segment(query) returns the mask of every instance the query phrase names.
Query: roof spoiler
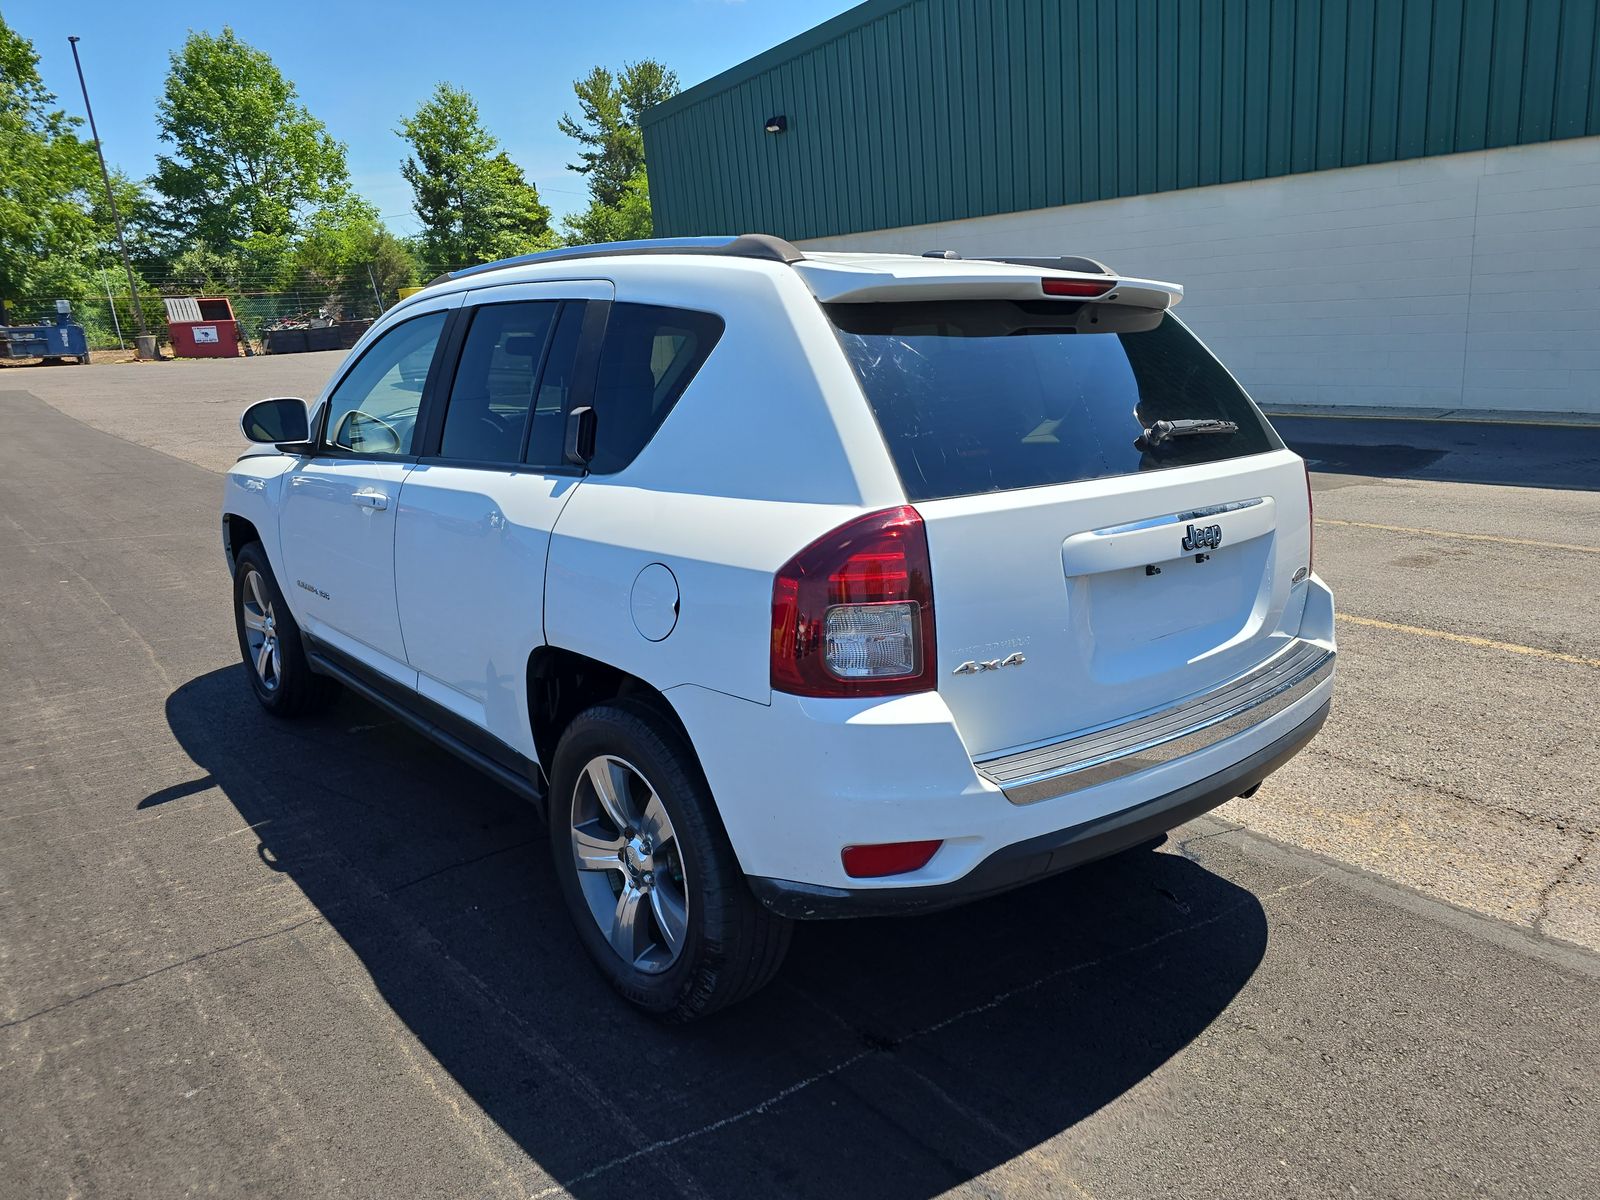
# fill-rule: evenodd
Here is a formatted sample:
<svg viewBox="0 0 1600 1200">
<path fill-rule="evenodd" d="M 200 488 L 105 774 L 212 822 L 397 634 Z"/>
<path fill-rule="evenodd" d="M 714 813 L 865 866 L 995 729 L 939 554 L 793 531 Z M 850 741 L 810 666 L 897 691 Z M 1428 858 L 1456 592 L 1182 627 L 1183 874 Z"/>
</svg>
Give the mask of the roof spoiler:
<svg viewBox="0 0 1600 1200">
<path fill-rule="evenodd" d="M 1001 299 L 1017 301 L 1078 302 L 1089 306 L 1140 310 L 1157 316 L 1181 301 L 1184 288 L 1174 283 L 1118 276 L 1097 262 L 1064 258 L 1038 259 L 964 259 L 959 270 L 942 270 L 938 265 L 907 257 L 892 265 L 887 263 L 867 265 L 813 258 L 796 263 L 796 269 L 820 303 L 858 303 Z M 1094 270 L 1060 264 L 1090 262 Z M 1058 280 L 1066 287 L 1050 287 Z"/>
<path fill-rule="evenodd" d="M 978 261 L 987 261 L 1057 270 L 1083 274 L 1116 275 L 1112 269 L 1099 261 L 1084 256 L 1066 255 L 1045 257 L 982 255 L 976 257 Z M 963 260 L 963 256 L 951 250 L 925 252 L 922 257 L 955 261 Z"/>
</svg>

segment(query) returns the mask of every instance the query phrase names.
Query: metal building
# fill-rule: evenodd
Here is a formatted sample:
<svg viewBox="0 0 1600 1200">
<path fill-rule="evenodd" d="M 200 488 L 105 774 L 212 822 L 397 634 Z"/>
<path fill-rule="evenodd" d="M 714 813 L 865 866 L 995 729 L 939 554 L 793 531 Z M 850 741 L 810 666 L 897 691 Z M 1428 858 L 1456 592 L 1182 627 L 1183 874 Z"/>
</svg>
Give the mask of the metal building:
<svg viewBox="0 0 1600 1200">
<path fill-rule="evenodd" d="M 871 0 L 648 111 L 643 127 L 658 234 L 764 231 L 814 246 L 1023 254 L 1084 253 L 1121 270 L 1185 283 L 1183 313 L 1267 404 L 1600 413 L 1600 0 Z"/>
</svg>

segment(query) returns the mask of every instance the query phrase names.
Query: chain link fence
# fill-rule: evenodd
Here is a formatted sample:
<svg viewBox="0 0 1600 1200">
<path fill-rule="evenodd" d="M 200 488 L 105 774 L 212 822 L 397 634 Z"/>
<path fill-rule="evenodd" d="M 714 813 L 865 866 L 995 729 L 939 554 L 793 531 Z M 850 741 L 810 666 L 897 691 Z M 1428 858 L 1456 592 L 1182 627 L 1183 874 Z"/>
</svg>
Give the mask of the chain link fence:
<svg viewBox="0 0 1600 1200">
<path fill-rule="evenodd" d="M 169 342 L 164 297 L 227 297 L 239 324 L 241 342 L 260 353 L 266 334 L 274 328 L 306 327 L 313 324 L 374 318 L 398 300 L 398 290 L 382 288 L 364 273 L 349 278 L 290 288 L 253 287 L 248 283 L 196 288 L 191 281 L 159 280 L 138 294 L 146 327 L 164 344 Z M 72 320 L 84 327 L 90 351 L 133 350 L 139 329 L 127 287 L 94 294 L 26 297 L 9 301 L 7 311 L 12 325 L 55 323 L 57 299 L 68 299 L 72 305 Z"/>
</svg>

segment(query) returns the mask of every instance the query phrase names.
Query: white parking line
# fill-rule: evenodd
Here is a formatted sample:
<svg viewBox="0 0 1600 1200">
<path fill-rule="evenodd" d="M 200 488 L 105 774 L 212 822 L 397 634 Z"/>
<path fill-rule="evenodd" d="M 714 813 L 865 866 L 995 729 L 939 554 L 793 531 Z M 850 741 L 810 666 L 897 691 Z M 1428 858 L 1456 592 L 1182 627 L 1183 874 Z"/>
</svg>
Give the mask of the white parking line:
<svg viewBox="0 0 1600 1200">
<path fill-rule="evenodd" d="M 1357 616 L 1341 612 L 1335 617 L 1338 621 L 1396 632 L 1400 632 L 1540 658 L 1579 665 L 1600 668 L 1600 660 L 1464 634 Z"/>
</svg>

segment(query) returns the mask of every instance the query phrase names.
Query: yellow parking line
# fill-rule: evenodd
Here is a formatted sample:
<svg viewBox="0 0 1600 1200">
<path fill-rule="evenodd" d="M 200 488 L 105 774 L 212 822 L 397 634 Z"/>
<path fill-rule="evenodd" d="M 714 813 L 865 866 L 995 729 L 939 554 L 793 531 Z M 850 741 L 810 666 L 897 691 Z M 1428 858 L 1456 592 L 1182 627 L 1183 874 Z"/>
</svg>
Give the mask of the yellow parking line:
<svg viewBox="0 0 1600 1200">
<path fill-rule="evenodd" d="M 1479 647 L 1591 667 L 1600 668 L 1600 660 L 1469 635 L 1357 616 L 1338 612 L 1337 621 L 1391 631 L 1424 636 Z"/>
<path fill-rule="evenodd" d="M 1560 543 L 1482 534 L 1474 534 L 1420 527 L 1411 527 L 1318 517 L 1315 523 L 1404 533 L 1414 533 L 1450 539 L 1488 542 L 1596 554 L 1600 554 L 1600 547 Z"/>
</svg>

